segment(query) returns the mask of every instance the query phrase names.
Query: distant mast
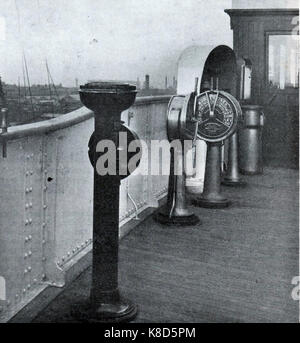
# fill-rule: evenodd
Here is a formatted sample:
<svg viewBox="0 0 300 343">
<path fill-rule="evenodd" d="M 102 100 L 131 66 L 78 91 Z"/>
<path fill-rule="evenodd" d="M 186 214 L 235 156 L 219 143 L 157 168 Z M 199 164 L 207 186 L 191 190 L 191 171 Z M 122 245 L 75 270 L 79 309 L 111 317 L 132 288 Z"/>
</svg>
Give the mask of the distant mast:
<svg viewBox="0 0 300 343">
<path fill-rule="evenodd" d="M 1 109 L 6 107 L 7 103 L 6 102 L 6 98 L 5 93 L 3 87 L 1 76 L 0 77 L 0 107 Z"/>
<path fill-rule="evenodd" d="M 145 90 L 149 90 L 150 88 L 150 77 L 147 73 L 145 76 L 145 81 L 144 88 Z"/>
<path fill-rule="evenodd" d="M 137 89 L 138 89 L 142 88 L 141 87 L 140 81 L 138 76 L 137 78 L 137 83 L 136 81 L 137 85 L 136 83 Z"/>
<path fill-rule="evenodd" d="M 61 111 L 63 111 L 63 110 L 59 97 L 56 87 L 51 74 L 50 71 L 47 60 L 46 58 L 46 67 L 47 71 L 48 83 L 50 95 L 50 100 L 52 100 L 52 96 L 51 85 L 53 86 L 53 90 L 55 94 L 57 101 L 60 107 Z M 53 113 L 54 111 L 54 102 L 53 104 Z"/>
<path fill-rule="evenodd" d="M 21 88 L 20 81 L 20 77 L 18 77 L 18 106 L 20 112 L 21 110 Z"/>
</svg>

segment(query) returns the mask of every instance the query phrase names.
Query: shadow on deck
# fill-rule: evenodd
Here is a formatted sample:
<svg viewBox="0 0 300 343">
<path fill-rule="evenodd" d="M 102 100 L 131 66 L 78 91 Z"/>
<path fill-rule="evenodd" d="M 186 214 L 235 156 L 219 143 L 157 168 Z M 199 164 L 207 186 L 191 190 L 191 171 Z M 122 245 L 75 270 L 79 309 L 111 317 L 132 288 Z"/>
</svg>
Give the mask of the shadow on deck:
<svg viewBox="0 0 300 343">
<path fill-rule="evenodd" d="M 223 188 L 224 192 L 234 202 L 230 208 L 222 210 L 216 210 L 193 208 L 200 217 L 203 225 L 191 228 L 165 227 L 155 223 L 150 216 L 120 242 L 120 288 L 123 294 L 139 305 L 139 314 L 134 322 L 180 322 L 184 323 L 219 322 L 298 322 L 299 304 L 291 298 L 292 287 L 291 279 L 299 273 L 298 171 L 281 169 L 266 169 L 263 176 L 245 177 L 249 187 L 243 189 Z M 88 296 L 91 273 L 90 267 L 35 318 L 32 322 L 70 322 L 69 312 L 71 304 L 78 300 Z M 15 321 L 26 321 L 21 312 L 19 316 L 15 317 Z"/>
</svg>

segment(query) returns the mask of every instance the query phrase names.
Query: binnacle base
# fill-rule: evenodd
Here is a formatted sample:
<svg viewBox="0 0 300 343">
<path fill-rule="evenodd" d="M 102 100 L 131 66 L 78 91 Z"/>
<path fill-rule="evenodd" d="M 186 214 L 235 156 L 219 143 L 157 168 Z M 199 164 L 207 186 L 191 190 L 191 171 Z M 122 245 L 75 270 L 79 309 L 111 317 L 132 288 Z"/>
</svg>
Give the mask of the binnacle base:
<svg viewBox="0 0 300 343">
<path fill-rule="evenodd" d="M 104 303 L 97 307 L 93 306 L 90 300 L 83 301 L 72 306 L 71 315 L 78 320 L 82 322 L 93 323 L 126 323 L 132 321 L 137 315 L 138 307 L 129 301 L 125 299 L 121 299 L 118 303 L 110 303 L 104 304 Z"/>
</svg>

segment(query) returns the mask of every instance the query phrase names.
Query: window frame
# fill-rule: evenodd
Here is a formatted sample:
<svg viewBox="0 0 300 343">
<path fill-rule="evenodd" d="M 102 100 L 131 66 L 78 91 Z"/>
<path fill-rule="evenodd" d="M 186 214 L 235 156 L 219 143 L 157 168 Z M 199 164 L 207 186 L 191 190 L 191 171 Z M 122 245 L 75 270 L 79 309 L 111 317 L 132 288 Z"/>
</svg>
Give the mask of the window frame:
<svg viewBox="0 0 300 343">
<path fill-rule="evenodd" d="M 271 30 L 269 31 L 265 31 L 265 86 L 267 90 L 271 90 L 271 88 L 269 84 L 269 40 L 270 36 L 288 35 L 290 36 L 294 35 L 299 37 L 299 36 L 298 34 L 294 34 L 292 30 L 277 30 L 275 31 Z M 289 90 L 299 90 L 299 85 L 298 83 L 298 87 L 287 87 L 283 89 L 278 88 L 277 91 L 280 92 L 285 92 Z M 300 38 L 299 38 L 299 42 L 300 42 Z"/>
</svg>

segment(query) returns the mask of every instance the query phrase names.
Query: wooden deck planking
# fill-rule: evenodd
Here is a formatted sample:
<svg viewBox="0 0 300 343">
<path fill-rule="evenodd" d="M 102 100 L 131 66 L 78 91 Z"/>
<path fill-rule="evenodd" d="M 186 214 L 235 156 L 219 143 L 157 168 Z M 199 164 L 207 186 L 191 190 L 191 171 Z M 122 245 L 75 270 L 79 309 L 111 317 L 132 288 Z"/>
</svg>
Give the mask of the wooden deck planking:
<svg viewBox="0 0 300 343">
<path fill-rule="evenodd" d="M 299 273 L 298 170 L 267 169 L 263 176 L 245 177 L 249 185 L 246 189 L 223 188 L 224 192 L 234 201 L 232 207 L 223 210 L 193 209 L 201 217 L 202 225 L 192 228 L 165 227 L 155 223 L 151 217 L 147 219 L 122 240 L 120 247 L 120 288 L 123 293 L 139 305 L 139 314 L 135 322 L 191 322 L 298 322 L 299 304 L 291 298 L 292 287 L 291 279 Z M 68 314 L 71 305 L 74 301 L 87 296 L 91 273 L 90 268 L 36 317 L 35 322 L 72 321 Z"/>
</svg>

